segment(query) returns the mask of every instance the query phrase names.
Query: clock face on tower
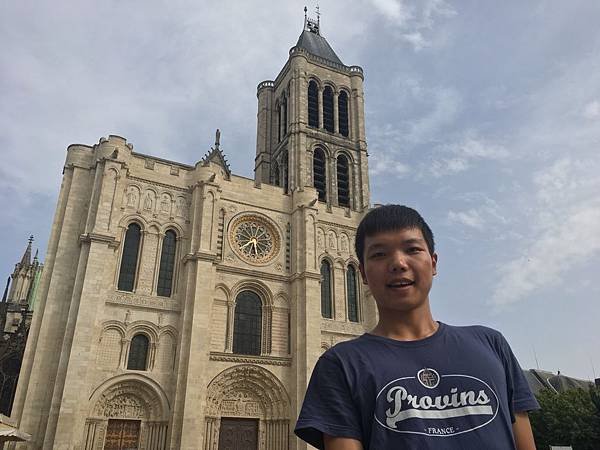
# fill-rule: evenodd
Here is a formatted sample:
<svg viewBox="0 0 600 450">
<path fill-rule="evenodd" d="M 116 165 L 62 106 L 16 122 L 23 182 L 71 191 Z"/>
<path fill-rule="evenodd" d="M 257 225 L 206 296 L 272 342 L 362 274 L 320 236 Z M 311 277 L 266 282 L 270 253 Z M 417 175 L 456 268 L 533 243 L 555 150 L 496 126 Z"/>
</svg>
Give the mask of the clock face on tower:
<svg viewBox="0 0 600 450">
<path fill-rule="evenodd" d="M 280 243 L 280 239 L 279 234 L 275 226 L 266 219 L 256 215 L 245 215 L 235 220 L 230 227 L 229 239 L 232 247 L 239 257 L 247 262 L 257 264 L 264 264 L 269 262 L 279 253 Z"/>
</svg>

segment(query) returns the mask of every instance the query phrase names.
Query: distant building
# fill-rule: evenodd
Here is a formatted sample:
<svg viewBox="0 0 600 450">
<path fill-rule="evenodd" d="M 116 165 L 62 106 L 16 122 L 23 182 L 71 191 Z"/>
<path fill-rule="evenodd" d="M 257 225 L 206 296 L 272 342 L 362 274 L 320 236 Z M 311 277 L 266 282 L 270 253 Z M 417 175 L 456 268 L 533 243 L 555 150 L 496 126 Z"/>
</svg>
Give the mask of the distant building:
<svg viewBox="0 0 600 450">
<path fill-rule="evenodd" d="M 556 374 L 552 372 L 536 369 L 531 369 L 527 370 L 523 370 L 524 374 L 533 393 L 537 395 L 542 389 L 549 389 L 556 392 L 562 392 L 571 389 L 581 388 L 586 390 L 593 386 L 594 382 L 566 376 L 561 374 L 560 371 Z"/>
<path fill-rule="evenodd" d="M 43 268 L 39 261 L 36 253 L 33 259 L 31 258 L 33 237 L 32 235 L 20 262 L 16 264 L 13 272 L 8 279 L 0 307 L 0 413 L 10 416 L 28 333 L 31 323 L 38 285 Z"/>
</svg>

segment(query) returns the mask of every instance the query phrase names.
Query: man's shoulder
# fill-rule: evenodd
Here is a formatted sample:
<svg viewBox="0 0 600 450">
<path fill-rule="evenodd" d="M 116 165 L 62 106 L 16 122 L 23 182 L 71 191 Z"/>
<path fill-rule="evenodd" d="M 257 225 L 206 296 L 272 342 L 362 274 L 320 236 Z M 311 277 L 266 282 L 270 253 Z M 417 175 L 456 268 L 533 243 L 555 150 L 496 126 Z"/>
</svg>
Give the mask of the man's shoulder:
<svg viewBox="0 0 600 450">
<path fill-rule="evenodd" d="M 493 338 L 495 339 L 502 338 L 502 333 L 496 329 L 481 325 L 472 325 L 462 326 L 446 325 L 449 333 L 468 335 Z"/>
<path fill-rule="evenodd" d="M 363 334 L 363 335 L 347 340 L 339 342 L 327 349 L 323 355 L 325 357 L 331 357 L 333 358 L 349 354 L 353 354 L 365 352 L 369 351 L 369 347 L 373 344 L 367 339 L 367 334 Z"/>
</svg>

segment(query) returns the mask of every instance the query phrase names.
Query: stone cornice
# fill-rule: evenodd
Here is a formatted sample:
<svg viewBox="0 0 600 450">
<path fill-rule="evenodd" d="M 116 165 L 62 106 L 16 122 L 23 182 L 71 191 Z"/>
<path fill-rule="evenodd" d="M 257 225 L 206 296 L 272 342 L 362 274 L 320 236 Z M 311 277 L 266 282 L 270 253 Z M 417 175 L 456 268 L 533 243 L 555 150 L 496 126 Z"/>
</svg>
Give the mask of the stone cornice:
<svg viewBox="0 0 600 450">
<path fill-rule="evenodd" d="M 173 298 L 150 296 L 126 292 L 118 291 L 110 294 L 106 301 L 109 304 L 115 304 L 127 306 L 133 306 L 148 309 L 179 312 L 181 308 L 178 300 Z"/>
<path fill-rule="evenodd" d="M 233 274 L 238 275 L 242 275 L 255 278 L 267 279 L 272 281 L 283 282 L 288 282 L 290 279 L 290 277 L 286 275 L 281 275 L 264 272 L 260 270 L 252 269 L 248 269 L 223 265 L 221 264 L 216 267 L 217 272 L 221 272 Z"/>
<path fill-rule="evenodd" d="M 80 235 L 79 240 L 81 242 L 95 242 L 108 244 L 107 245 L 112 248 L 118 248 L 120 244 L 120 241 L 117 241 L 114 236 L 97 233 L 88 233 Z"/>
<path fill-rule="evenodd" d="M 212 252 L 202 251 L 196 251 L 195 253 L 191 253 L 186 255 L 183 259 L 183 262 L 186 263 L 191 260 L 197 260 L 213 262 L 217 260 L 218 259 L 218 255 Z"/>
<path fill-rule="evenodd" d="M 365 329 L 363 324 L 359 322 L 343 322 L 332 320 L 323 319 L 321 322 L 321 330 L 324 332 L 330 332 L 338 334 L 354 336 L 358 336 L 364 334 L 366 330 Z"/>
<path fill-rule="evenodd" d="M 311 272 L 305 271 L 300 273 L 292 275 L 289 279 L 290 281 L 294 281 L 304 279 L 311 279 L 319 281 L 321 281 L 321 274 L 318 272 Z"/>
<path fill-rule="evenodd" d="M 250 364 L 285 366 L 291 366 L 292 358 L 290 357 L 286 357 L 250 355 L 241 355 L 219 352 L 210 352 L 210 360 L 215 361 L 221 361 Z"/>
<path fill-rule="evenodd" d="M 183 188 L 176 186 L 159 182 L 145 179 L 130 175 L 126 179 L 136 181 L 153 185 L 182 192 L 188 193 L 191 191 L 187 188 Z"/>
<path fill-rule="evenodd" d="M 354 227 L 338 223 L 320 220 L 317 221 L 317 226 L 320 225 L 325 225 L 330 227 L 334 229 L 343 229 L 348 230 L 354 233 L 355 233 L 358 227 L 358 224 Z M 352 212 L 359 214 L 356 210 Z"/>
</svg>

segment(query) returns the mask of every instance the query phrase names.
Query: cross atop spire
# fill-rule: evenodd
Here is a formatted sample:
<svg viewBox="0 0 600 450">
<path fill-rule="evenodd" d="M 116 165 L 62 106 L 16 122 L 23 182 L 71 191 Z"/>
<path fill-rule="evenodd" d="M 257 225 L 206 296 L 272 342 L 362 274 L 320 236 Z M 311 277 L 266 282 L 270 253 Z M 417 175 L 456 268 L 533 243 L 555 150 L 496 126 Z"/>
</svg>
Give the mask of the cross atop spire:
<svg viewBox="0 0 600 450">
<path fill-rule="evenodd" d="M 304 23 L 304 30 L 315 34 L 320 35 L 320 10 L 318 4 L 316 7 L 316 12 L 317 20 L 308 17 L 307 12 L 307 6 L 304 7 L 305 18 Z"/>
</svg>

